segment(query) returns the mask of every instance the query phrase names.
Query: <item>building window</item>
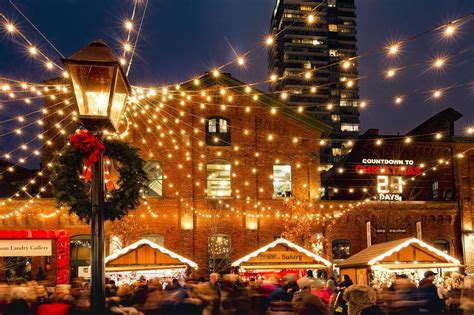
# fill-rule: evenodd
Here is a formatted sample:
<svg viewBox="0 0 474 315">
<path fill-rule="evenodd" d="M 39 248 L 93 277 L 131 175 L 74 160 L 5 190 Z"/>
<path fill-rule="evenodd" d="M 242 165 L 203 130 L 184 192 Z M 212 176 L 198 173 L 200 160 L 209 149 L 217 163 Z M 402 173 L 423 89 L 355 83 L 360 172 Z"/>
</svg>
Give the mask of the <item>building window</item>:
<svg viewBox="0 0 474 315">
<path fill-rule="evenodd" d="M 277 235 L 274 235 L 273 238 L 274 241 L 278 239 L 280 239 L 284 237 L 280 234 Z"/>
<path fill-rule="evenodd" d="M 336 7 L 337 0 L 328 0 L 328 7 Z"/>
<path fill-rule="evenodd" d="M 90 256 L 91 243 L 90 240 L 90 235 L 79 235 L 71 237 L 70 242 L 70 259 L 73 261 L 85 261 L 89 260 Z"/>
<path fill-rule="evenodd" d="M 330 49 L 329 52 L 329 56 L 332 57 L 338 57 L 339 54 L 337 49 Z"/>
<path fill-rule="evenodd" d="M 291 165 L 285 164 L 279 165 L 273 165 L 273 177 L 274 197 L 287 197 L 291 196 L 292 187 L 291 169 Z"/>
<path fill-rule="evenodd" d="M 443 239 L 438 239 L 440 240 L 433 240 L 432 242 L 434 246 L 434 247 L 443 252 L 447 254 L 449 254 L 450 246 L 449 242 Z"/>
<path fill-rule="evenodd" d="M 231 145 L 230 140 L 231 140 L 230 135 L 229 120 L 226 118 L 218 116 L 209 117 L 207 121 L 206 134 L 206 144 L 213 146 L 227 146 Z"/>
<path fill-rule="evenodd" d="M 163 177 L 162 166 L 160 161 L 150 160 L 145 163 L 144 169 L 148 177 L 148 181 L 146 194 L 149 196 L 154 196 L 163 197 Z"/>
<path fill-rule="evenodd" d="M 207 196 L 212 197 L 231 197 L 231 164 L 226 161 L 215 161 L 207 164 Z"/>
<path fill-rule="evenodd" d="M 356 132 L 360 131 L 359 130 L 359 125 L 357 124 L 343 124 L 345 123 L 341 124 L 341 131 Z"/>
<path fill-rule="evenodd" d="M 342 149 L 340 148 L 332 148 L 332 155 L 335 156 L 341 156 L 342 154 Z"/>
<path fill-rule="evenodd" d="M 311 63 L 309 62 L 304 63 L 304 67 L 303 65 L 304 69 L 311 69 Z"/>
<path fill-rule="evenodd" d="M 329 24 L 328 27 L 330 32 L 337 32 L 338 30 L 337 24 Z"/>
<path fill-rule="evenodd" d="M 335 122 L 340 121 L 340 115 L 331 115 L 332 122 L 333 121 Z"/>
<path fill-rule="evenodd" d="M 350 242 L 347 240 L 334 240 L 332 243 L 332 249 L 333 259 L 345 259 L 351 256 L 351 249 Z"/>
<path fill-rule="evenodd" d="M 209 270 L 211 272 L 220 272 L 228 270 L 230 266 L 231 258 L 231 236 L 224 234 L 214 234 L 209 236 L 208 242 Z"/>
<path fill-rule="evenodd" d="M 161 246 L 164 246 L 164 236 L 159 234 L 145 234 L 141 237 L 144 239 L 148 240 Z"/>
<path fill-rule="evenodd" d="M 118 236 L 113 236 L 110 238 L 109 245 L 109 255 L 111 255 L 119 251 L 123 248 L 123 243 L 122 239 Z"/>
<path fill-rule="evenodd" d="M 434 200 L 438 200 L 439 194 L 439 183 L 440 182 L 436 181 L 432 183 L 432 199 Z"/>
<path fill-rule="evenodd" d="M 312 11 L 313 9 L 313 7 L 311 6 L 300 6 L 300 10 L 303 11 Z"/>
</svg>

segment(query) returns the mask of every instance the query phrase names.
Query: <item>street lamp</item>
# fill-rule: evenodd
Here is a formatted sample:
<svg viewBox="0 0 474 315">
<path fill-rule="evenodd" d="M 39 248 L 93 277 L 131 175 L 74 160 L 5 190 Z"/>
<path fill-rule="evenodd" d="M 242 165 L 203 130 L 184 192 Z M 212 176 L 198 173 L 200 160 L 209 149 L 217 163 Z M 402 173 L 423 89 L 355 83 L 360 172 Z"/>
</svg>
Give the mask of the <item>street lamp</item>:
<svg viewBox="0 0 474 315">
<path fill-rule="evenodd" d="M 81 124 L 92 132 L 99 132 L 105 128 L 117 131 L 119 127 L 123 111 L 131 88 L 125 73 L 120 63 L 113 54 L 111 48 L 101 41 L 95 41 L 63 61 L 72 84 L 78 112 Z M 91 307 L 93 314 L 102 314 L 105 310 L 105 294 L 104 239 L 103 235 L 104 219 L 104 175 L 103 154 L 101 154 L 99 160 L 93 165 L 92 170 L 91 196 L 92 210 L 90 222 L 91 226 Z"/>
</svg>

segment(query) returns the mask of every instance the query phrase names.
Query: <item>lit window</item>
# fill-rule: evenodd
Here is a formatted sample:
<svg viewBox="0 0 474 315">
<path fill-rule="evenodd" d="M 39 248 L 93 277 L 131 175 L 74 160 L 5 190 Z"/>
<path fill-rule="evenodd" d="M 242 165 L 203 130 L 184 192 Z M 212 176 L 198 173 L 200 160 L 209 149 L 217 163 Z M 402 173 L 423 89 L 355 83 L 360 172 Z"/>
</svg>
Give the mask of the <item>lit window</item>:
<svg viewBox="0 0 474 315">
<path fill-rule="evenodd" d="M 144 239 L 148 240 L 161 246 L 164 246 L 164 236 L 159 234 L 145 234 L 141 237 Z"/>
<path fill-rule="evenodd" d="M 219 272 L 226 271 L 230 267 L 231 257 L 231 236 L 224 234 L 214 234 L 209 236 L 208 241 L 208 248 L 209 264 L 210 272 Z"/>
<path fill-rule="evenodd" d="M 340 102 L 340 106 L 344 106 L 342 107 L 349 106 L 353 106 L 353 101 L 341 100 Z"/>
<path fill-rule="evenodd" d="M 79 261 L 77 260 L 84 261 L 84 262 L 90 259 L 90 250 L 91 248 L 90 235 L 77 235 L 70 238 L 70 257 L 72 261 Z"/>
<path fill-rule="evenodd" d="M 330 49 L 329 52 L 329 56 L 333 57 L 337 57 L 339 54 L 337 49 Z"/>
<path fill-rule="evenodd" d="M 303 11 L 312 11 L 313 9 L 313 7 L 311 6 L 300 6 L 300 10 Z"/>
<path fill-rule="evenodd" d="M 273 165 L 273 177 L 274 197 L 287 197 L 291 196 L 292 186 L 291 169 L 291 165 L 284 164 L 280 165 Z"/>
<path fill-rule="evenodd" d="M 358 132 L 359 130 L 359 125 L 357 124 L 343 124 L 345 123 L 341 124 L 341 131 Z"/>
<path fill-rule="evenodd" d="M 154 160 L 150 160 L 145 163 L 144 169 L 147 174 L 148 178 L 148 186 L 146 194 L 150 196 L 154 196 L 163 197 L 163 175 L 161 163 L 162 162 Z"/>
<path fill-rule="evenodd" d="M 328 7 L 336 7 L 336 4 L 337 0 L 328 0 Z"/>
<path fill-rule="evenodd" d="M 223 161 L 215 161 L 207 164 L 207 196 L 214 197 L 231 197 L 231 166 L 229 162 Z"/>
<path fill-rule="evenodd" d="M 304 69 L 311 69 L 311 63 L 310 62 L 306 62 L 305 64 L 304 62 Z"/>
<path fill-rule="evenodd" d="M 338 27 L 337 24 L 329 24 L 328 27 L 330 32 L 336 32 L 338 31 Z"/>
<path fill-rule="evenodd" d="M 439 194 L 439 183 L 440 182 L 436 181 L 432 183 L 432 199 L 434 200 L 438 200 Z"/>
<path fill-rule="evenodd" d="M 449 254 L 450 246 L 449 242 L 445 240 L 441 239 L 439 240 L 433 240 L 432 242 L 434 246 L 434 247 L 447 254 Z"/>
<path fill-rule="evenodd" d="M 341 148 L 332 148 L 332 155 L 335 156 L 340 156 L 342 155 L 342 151 Z"/>
<path fill-rule="evenodd" d="M 208 118 L 206 132 L 206 144 L 213 146 L 231 146 L 231 140 L 229 126 L 229 120 L 226 118 L 218 116 Z"/>
<path fill-rule="evenodd" d="M 334 122 L 339 121 L 340 121 L 340 115 L 331 115 L 331 117 L 332 121 L 336 121 Z"/>
<path fill-rule="evenodd" d="M 332 249 L 333 259 L 345 259 L 351 256 L 351 249 L 350 242 L 347 240 L 334 240 L 332 243 Z"/>
</svg>

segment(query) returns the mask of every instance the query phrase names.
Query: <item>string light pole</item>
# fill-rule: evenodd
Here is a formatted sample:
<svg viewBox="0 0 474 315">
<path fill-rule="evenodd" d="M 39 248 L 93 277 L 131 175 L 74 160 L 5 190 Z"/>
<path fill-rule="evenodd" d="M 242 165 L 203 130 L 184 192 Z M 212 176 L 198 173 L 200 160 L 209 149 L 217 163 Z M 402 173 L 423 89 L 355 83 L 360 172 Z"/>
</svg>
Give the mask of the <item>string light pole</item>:
<svg viewBox="0 0 474 315">
<path fill-rule="evenodd" d="M 79 117 L 81 124 L 97 135 L 105 128 L 109 130 L 118 131 L 121 117 L 131 90 L 127 77 L 120 63 L 113 54 L 111 48 L 101 41 L 95 41 L 63 61 L 72 85 Z M 90 221 L 91 227 L 91 309 L 93 314 L 101 314 L 105 312 L 105 288 L 104 283 L 105 277 L 104 254 L 104 172 L 103 151 L 101 151 L 96 161 L 92 166 L 91 193 L 92 212 Z"/>
</svg>

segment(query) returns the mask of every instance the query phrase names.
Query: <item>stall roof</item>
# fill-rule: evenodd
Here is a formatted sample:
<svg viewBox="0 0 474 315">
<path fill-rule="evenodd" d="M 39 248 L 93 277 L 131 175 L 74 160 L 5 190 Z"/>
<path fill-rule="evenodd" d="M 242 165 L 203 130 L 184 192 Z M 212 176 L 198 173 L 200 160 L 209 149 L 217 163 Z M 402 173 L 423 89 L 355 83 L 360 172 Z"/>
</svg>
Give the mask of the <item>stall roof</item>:
<svg viewBox="0 0 474 315">
<path fill-rule="evenodd" d="M 233 262 L 232 265 L 233 267 L 240 266 L 245 263 L 247 268 L 251 267 L 254 268 L 275 268 L 279 267 L 290 268 L 304 268 L 311 264 L 315 266 L 322 262 L 326 268 L 331 265 L 331 262 L 307 250 L 302 247 L 291 242 L 283 238 L 279 238 L 271 243 Z M 259 255 L 272 249 L 278 246 L 281 246 L 292 249 L 299 253 L 304 254 L 306 258 L 310 259 L 310 263 L 304 261 L 300 263 L 295 261 L 289 262 L 285 265 L 278 264 L 273 262 L 273 264 L 265 263 L 264 259 L 259 259 Z M 252 261 L 258 259 L 258 262 Z"/>
<path fill-rule="evenodd" d="M 397 240 L 373 245 L 363 250 L 336 265 L 339 267 L 360 266 L 377 265 L 386 265 L 392 267 L 403 268 L 404 261 L 389 261 L 390 257 L 396 253 L 407 247 L 412 247 L 421 251 L 425 251 L 426 255 L 438 260 L 438 263 L 442 266 L 460 265 L 460 261 L 452 257 L 424 242 L 416 238 L 405 238 Z M 431 264 L 420 262 L 419 267 L 425 267 Z M 410 268 L 418 264 L 418 262 L 410 261 Z M 412 251 L 414 256 L 416 254 Z"/>
<path fill-rule="evenodd" d="M 106 270 L 120 270 L 131 269 L 129 270 L 163 268 L 169 265 L 169 268 L 175 268 L 182 267 L 186 264 L 194 268 L 198 267 L 196 263 L 157 244 L 146 239 L 142 239 L 105 258 Z M 143 251 L 143 253 L 139 253 L 139 251 Z"/>
</svg>

